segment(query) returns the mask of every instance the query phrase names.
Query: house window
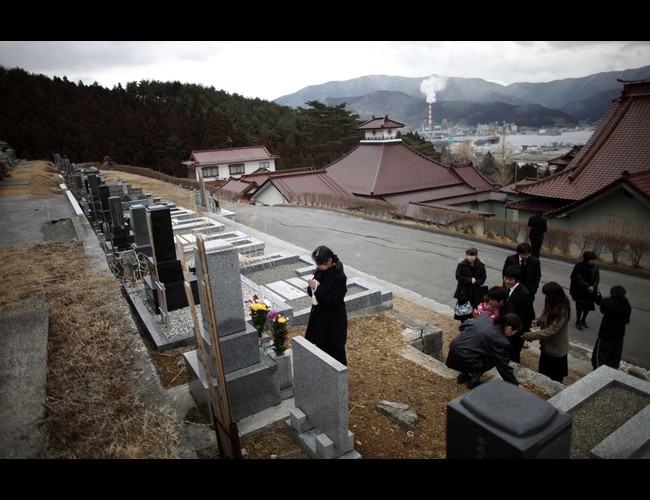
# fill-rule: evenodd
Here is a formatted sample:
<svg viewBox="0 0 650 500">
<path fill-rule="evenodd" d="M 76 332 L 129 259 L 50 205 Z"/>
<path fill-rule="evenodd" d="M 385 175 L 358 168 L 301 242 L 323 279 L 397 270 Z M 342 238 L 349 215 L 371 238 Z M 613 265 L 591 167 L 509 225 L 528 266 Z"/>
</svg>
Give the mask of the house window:
<svg viewBox="0 0 650 500">
<path fill-rule="evenodd" d="M 259 162 L 259 168 L 267 169 L 268 170 L 270 166 L 270 162 L 266 161 L 263 161 Z"/>
<path fill-rule="evenodd" d="M 218 167 L 213 167 L 209 168 L 204 168 L 202 169 L 203 175 L 204 178 L 209 177 L 218 177 L 218 171 L 219 171 Z"/>
<path fill-rule="evenodd" d="M 245 167 L 243 163 L 239 163 L 241 164 L 230 164 L 229 167 L 229 171 L 230 175 L 244 174 L 245 172 Z"/>
</svg>

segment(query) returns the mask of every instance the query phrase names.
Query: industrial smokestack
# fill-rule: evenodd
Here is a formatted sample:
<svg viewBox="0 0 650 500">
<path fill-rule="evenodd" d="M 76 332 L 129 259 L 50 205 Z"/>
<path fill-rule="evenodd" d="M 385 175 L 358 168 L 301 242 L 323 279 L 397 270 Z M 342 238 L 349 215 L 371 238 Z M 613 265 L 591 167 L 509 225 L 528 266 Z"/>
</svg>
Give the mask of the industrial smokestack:
<svg viewBox="0 0 650 500">
<path fill-rule="evenodd" d="M 436 92 L 444 89 L 447 82 L 447 78 L 433 75 L 421 82 L 420 87 L 421 92 L 426 95 L 426 100 L 429 105 L 428 112 L 429 129 L 432 129 L 432 108 L 431 104 L 436 102 Z"/>
</svg>

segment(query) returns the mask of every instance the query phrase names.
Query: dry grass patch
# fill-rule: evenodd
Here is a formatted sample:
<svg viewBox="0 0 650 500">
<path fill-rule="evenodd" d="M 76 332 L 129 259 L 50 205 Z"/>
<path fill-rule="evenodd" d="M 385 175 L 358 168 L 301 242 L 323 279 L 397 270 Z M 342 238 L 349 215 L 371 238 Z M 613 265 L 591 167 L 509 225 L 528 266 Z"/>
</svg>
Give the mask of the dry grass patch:
<svg viewBox="0 0 650 500">
<path fill-rule="evenodd" d="M 40 244 L 0 248 L 0 258 L 6 271 L 0 296 L 0 311 L 11 311 L 21 300 L 40 300 L 48 310 L 50 323 L 48 344 L 47 400 L 44 426 L 47 436 L 43 458 L 177 458 L 182 453 L 179 444 L 180 432 L 175 415 L 166 414 L 156 405 L 146 404 L 146 398 L 156 380 L 144 381 L 134 353 L 138 348 L 121 306 L 123 302 L 118 281 L 107 274 L 92 273 L 81 243 L 67 244 Z"/>
<path fill-rule="evenodd" d="M 6 181 L 26 179 L 30 180 L 29 184 L 11 185 L 7 185 L 0 187 L 0 196 L 11 196 L 26 195 L 32 198 L 37 198 L 50 197 L 56 195 L 63 195 L 63 191 L 57 186 L 63 182 L 60 176 L 57 168 L 49 162 L 43 161 L 35 161 L 27 165 L 23 165 L 10 169 L 10 177 L 6 177 Z"/>
</svg>

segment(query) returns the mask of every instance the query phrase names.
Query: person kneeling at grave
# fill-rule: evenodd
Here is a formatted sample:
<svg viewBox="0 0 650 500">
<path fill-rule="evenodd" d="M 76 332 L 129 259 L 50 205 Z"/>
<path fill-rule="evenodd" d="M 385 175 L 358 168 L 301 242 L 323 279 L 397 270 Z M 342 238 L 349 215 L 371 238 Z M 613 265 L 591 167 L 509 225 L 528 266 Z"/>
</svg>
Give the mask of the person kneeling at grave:
<svg viewBox="0 0 650 500">
<path fill-rule="evenodd" d="M 466 383 L 471 390 L 481 383 L 481 376 L 492 368 L 496 367 L 503 380 L 512 384 L 519 385 L 512 368 L 509 364 L 510 358 L 510 343 L 508 338 L 521 329 L 522 324 L 518 315 L 514 313 L 509 313 L 494 320 L 487 315 L 483 314 L 465 321 L 461 326 L 461 333 L 451 341 L 446 362 L 448 367 L 460 372 L 456 382 L 460 384 Z"/>
</svg>

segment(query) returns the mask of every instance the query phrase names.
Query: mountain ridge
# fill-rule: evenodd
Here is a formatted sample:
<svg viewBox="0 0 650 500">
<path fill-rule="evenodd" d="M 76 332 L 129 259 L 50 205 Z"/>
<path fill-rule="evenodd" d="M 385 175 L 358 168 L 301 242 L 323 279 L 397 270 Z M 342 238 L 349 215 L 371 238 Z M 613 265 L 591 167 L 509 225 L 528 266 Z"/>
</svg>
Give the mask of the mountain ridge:
<svg viewBox="0 0 650 500">
<path fill-rule="evenodd" d="M 346 108 L 364 119 L 387 114 L 393 118 L 404 123 L 408 129 L 419 128 L 428 118 L 427 100 L 432 101 L 432 112 L 435 121 L 440 122 L 444 118 L 469 125 L 477 125 L 471 121 L 485 117 L 492 121 L 512 121 L 509 117 L 515 116 L 520 119 L 514 123 L 524 126 L 569 126 L 581 123 L 593 124 L 604 114 L 611 100 L 619 96 L 622 88 L 620 80 L 633 80 L 650 79 L 650 65 L 639 68 L 597 73 L 583 77 L 562 79 L 539 83 L 519 82 L 503 85 L 478 78 L 451 77 L 436 75 L 421 78 L 383 75 L 368 75 L 348 80 L 326 82 L 322 84 L 308 86 L 294 93 L 279 97 L 272 102 L 294 108 L 303 107 L 307 101 L 317 101 L 330 105 L 346 102 Z M 468 115 L 460 115 L 459 110 L 467 105 L 438 105 L 451 102 L 472 102 L 476 104 Z M 506 114 L 500 115 L 498 108 L 486 104 L 498 102 L 508 105 L 500 109 Z M 429 80 L 429 94 L 422 92 L 421 85 Z M 453 111 L 450 115 L 437 119 L 436 114 L 445 111 Z"/>
</svg>

